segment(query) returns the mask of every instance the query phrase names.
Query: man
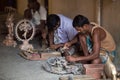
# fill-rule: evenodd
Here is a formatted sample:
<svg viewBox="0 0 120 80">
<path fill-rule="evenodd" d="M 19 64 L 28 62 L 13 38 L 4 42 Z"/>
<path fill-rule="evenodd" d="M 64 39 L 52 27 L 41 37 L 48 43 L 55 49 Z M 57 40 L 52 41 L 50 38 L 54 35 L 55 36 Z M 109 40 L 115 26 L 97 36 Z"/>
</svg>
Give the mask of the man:
<svg viewBox="0 0 120 80">
<path fill-rule="evenodd" d="M 47 31 L 45 25 L 47 13 L 46 9 L 42 6 L 40 4 L 37 0 L 28 0 L 28 9 L 25 10 L 24 15 L 25 18 L 31 20 L 31 21 L 34 25 L 36 30 L 35 34 L 36 32 L 36 35 L 41 36 L 38 34 L 41 34 L 43 40 L 42 40 L 45 45 L 47 41 L 46 39 Z"/>
<path fill-rule="evenodd" d="M 53 50 L 59 49 L 59 48 L 64 46 L 64 42 L 65 43 L 71 40 L 77 35 L 77 31 L 75 29 L 72 25 L 72 20 L 71 19 L 60 14 L 50 14 L 49 16 L 48 14 L 47 20 L 47 24 L 49 36 L 49 44 L 51 49 L 55 49 Z M 41 60 L 40 55 L 38 54 L 35 54 L 34 56 L 33 54 L 31 58 L 30 56 L 30 60 Z M 75 51 L 74 48 L 71 48 L 71 50 L 70 48 L 71 54 Z M 75 41 L 76 43 L 76 38 Z"/>
<path fill-rule="evenodd" d="M 85 35 L 80 35 L 79 35 L 81 43 L 81 45 L 85 54 L 86 54 L 86 56 L 75 58 L 71 56 L 70 56 L 66 59 L 69 61 L 80 61 L 84 60 L 88 61 L 91 60 L 93 64 L 94 63 L 100 63 L 101 60 L 100 59 L 99 55 L 101 50 L 105 50 L 111 52 L 111 53 L 115 51 L 116 47 L 115 43 L 112 37 L 108 31 L 107 31 L 102 27 L 101 27 L 98 25 L 94 23 L 90 23 L 88 19 L 85 17 L 81 15 L 79 15 L 75 17 L 73 21 L 73 25 L 76 30 L 81 33 L 83 34 Z M 87 44 L 86 40 L 88 40 L 87 36 L 91 37 L 90 38 L 89 40 L 91 40 L 92 47 L 92 51 L 89 51 L 87 48 Z M 66 43 L 65 46 L 70 46 L 71 43 L 69 42 L 70 43 Z M 86 35 L 84 34 L 88 34 L 89 35 Z M 104 54 L 103 52 L 102 54 Z"/>
<path fill-rule="evenodd" d="M 92 65 L 93 64 L 98 64 L 102 62 L 103 63 L 105 63 L 105 70 L 107 74 L 107 76 L 110 76 L 112 74 L 111 78 L 112 77 L 116 75 L 116 69 L 113 63 L 112 64 L 112 60 L 114 57 L 115 53 L 116 45 L 112 37 L 108 31 L 102 27 L 101 27 L 98 25 L 94 23 L 90 23 L 88 19 L 84 16 L 82 15 L 78 15 L 74 18 L 73 22 L 73 26 L 77 31 L 81 33 L 81 34 L 77 36 L 79 36 L 81 45 L 85 56 L 74 57 L 72 56 L 67 56 L 66 59 L 68 61 L 74 62 L 75 61 L 90 61 Z M 64 45 L 68 47 L 74 42 L 71 41 L 67 43 Z M 88 45 L 90 46 L 87 45 L 89 41 L 90 44 L 92 44 L 92 46 Z M 82 34 L 84 35 L 81 35 Z M 90 38 L 87 38 L 88 37 Z"/>
<path fill-rule="evenodd" d="M 64 43 L 65 43 L 71 40 L 77 35 L 77 30 L 76 32 L 75 28 L 73 28 L 72 24 L 72 20 L 70 18 L 63 16 L 65 15 L 57 14 L 52 14 L 48 15 L 47 21 L 47 25 L 49 34 L 49 44 L 52 49 L 58 49 L 59 47 L 63 47 Z"/>
</svg>

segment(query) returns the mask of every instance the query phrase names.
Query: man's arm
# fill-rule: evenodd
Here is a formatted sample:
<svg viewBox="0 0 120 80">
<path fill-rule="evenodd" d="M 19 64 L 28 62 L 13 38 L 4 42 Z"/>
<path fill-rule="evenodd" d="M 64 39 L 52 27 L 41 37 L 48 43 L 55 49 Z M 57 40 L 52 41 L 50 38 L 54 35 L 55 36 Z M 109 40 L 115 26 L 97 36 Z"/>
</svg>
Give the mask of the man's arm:
<svg viewBox="0 0 120 80">
<path fill-rule="evenodd" d="M 80 34 L 79 37 L 79 41 L 81 45 L 84 55 L 84 56 L 88 56 L 89 54 L 89 53 L 86 40 L 87 39 L 86 36 L 88 35 L 84 34 Z"/>
<path fill-rule="evenodd" d="M 48 36 L 49 34 L 49 42 L 50 48 L 54 49 L 58 49 L 59 47 L 63 47 L 64 44 L 60 43 L 62 44 L 54 44 L 54 32 L 52 31 L 53 32 L 49 32 Z"/>
<path fill-rule="evenodd" d="M 45 22 L 47 21 L 43 20 L 40 20 L 40 29 L 45 29 Z"/>
<path fill-rule="evenodd" d="M 100 41 L 100 34 L 99 30 L 95 30 L 92 36 L 93 44 L 93 51 L 89 54 L 91 55 L 86 56 L 82 56 L 77 58 L 71 57 L 73 56 L 68 56 L 66 59 L 69 61 L 86 61 L 93 60 L 99 58 L 100 48 L 100 44 L 101 46 Z"/>
<path fill-rule="evenodd" d="M 54 43 L 54 32 L 52 31 L 50 32 L 48 32 L 49 44 L 49 45 L 53 45 Z"/>
<path fill-rule="evenodd" d="M 73 44 L 78 42 L 78 33 L 72 40 L 64 44 L 64 47 L 67 48 L 69 47 Z"/>
<path fill-rule="evenodd" d="M 93 49 L 89 56 L 83 57 L 81 57 L 77 60 L 93 60 L 99 57 L 100 49 L 100 43 L 101 45 L 100 40 L 100 34 L 99 30 L 95 30 L 93 33 L 92 37 L 93 45 Z"/>
<path fill-rule="evenodd" d="M 78 42 L 78 33 L 70 42 L 70 44 L 73 44 Z"/>
</svg>

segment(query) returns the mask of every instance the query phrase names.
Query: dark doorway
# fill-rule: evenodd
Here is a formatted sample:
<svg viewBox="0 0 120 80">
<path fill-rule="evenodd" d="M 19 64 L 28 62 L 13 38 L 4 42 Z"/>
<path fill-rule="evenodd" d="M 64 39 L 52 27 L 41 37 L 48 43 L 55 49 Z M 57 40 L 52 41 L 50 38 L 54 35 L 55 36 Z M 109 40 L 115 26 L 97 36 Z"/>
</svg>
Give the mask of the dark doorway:
<svg viewBox="0 0 120 80">
<path fill-rule="evenodd" d="M 7 6 L 9 6 L 15 8 L 17 7 L 17 3 L 16 0 L 7 0 Z"/>
<path fill-rule="evenodd" d="M 17 4 L 16 0 L 0 0 L 0 12 L 4 12 L 5 7 L 10 7 L 17 8 Z"/>
</svg>

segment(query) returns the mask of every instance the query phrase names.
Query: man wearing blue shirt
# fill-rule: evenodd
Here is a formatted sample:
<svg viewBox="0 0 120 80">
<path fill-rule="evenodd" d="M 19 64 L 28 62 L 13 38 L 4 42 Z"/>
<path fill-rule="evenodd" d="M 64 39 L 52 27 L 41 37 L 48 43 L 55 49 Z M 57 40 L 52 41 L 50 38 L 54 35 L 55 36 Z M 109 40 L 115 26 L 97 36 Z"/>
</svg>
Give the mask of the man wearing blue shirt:
<svg viewBox="0 0 120 80">
<path fill-rule="evenodd" d="M 49 42 L 50 48 L 54 49 L 58 49 L 59 47 L 63 47 L 64 46 L 64 42 L 65 43 L 72 40 L 77 34 L 78 33 L 72 25 L 72 19 L 69 18 L 63 15 L 59 14 L 50 14 L 49 16 L 48 14 L 47 20 L 47 24 L 49 35 Z"/>
<path fill-rule="evenodd" d="M 48 14 L 47 21 L 48 32 L 49 40 L 49 45 L 51 49 L 56 49 L 54 50 L 59 49 L 61 48 L 59 47 L 63 47 L 65 43 L 71 41 L 71 40 L 77 42 L 76 40 L 78 39 L 74 36 L 76 36 L 78 32 L 76 30 L 72 25 L 72 19 L 71 19 L 60 14 L 50 14 L 49 16 Z M 26 59 L 33 60 L 40 60 L 42 59 L 40 55 L 38 54 L 32 54 L 30 58 L 28 58 Z M 69 54 L 71 55 L 76 51 L 75 48 L 77 47 L 73 47 L 69 50 Z"/>
</svg>

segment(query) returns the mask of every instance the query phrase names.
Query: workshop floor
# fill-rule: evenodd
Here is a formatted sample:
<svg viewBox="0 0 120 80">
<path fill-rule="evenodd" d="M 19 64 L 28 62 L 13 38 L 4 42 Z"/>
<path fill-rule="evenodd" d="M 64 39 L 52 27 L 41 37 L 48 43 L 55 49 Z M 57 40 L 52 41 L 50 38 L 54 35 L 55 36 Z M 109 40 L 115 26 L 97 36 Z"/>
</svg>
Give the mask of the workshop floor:
<svg viewBox="0 0 120 80">
<path fill-rule="evenodd" d="M 13 48 L 15 47 L 8 47 L 3 45 L 2 42 L 4 38 L 4 36 L 0 36 L 0 80 L 59 80 L 59 77 L 60 75 L 50 73 L 45 71 L 42 67 L 42 64 L 46 61 L 30 61 L 23 58 L 18 55 L 20 52 L 18 45 L 19 46 L 18 44 L 17 47 Z M 37 41 L 32 40 L 34 41 L 31 42 L 35 44 L 33 45 L 37 48 L 39 48 Z"/>
</svg>

